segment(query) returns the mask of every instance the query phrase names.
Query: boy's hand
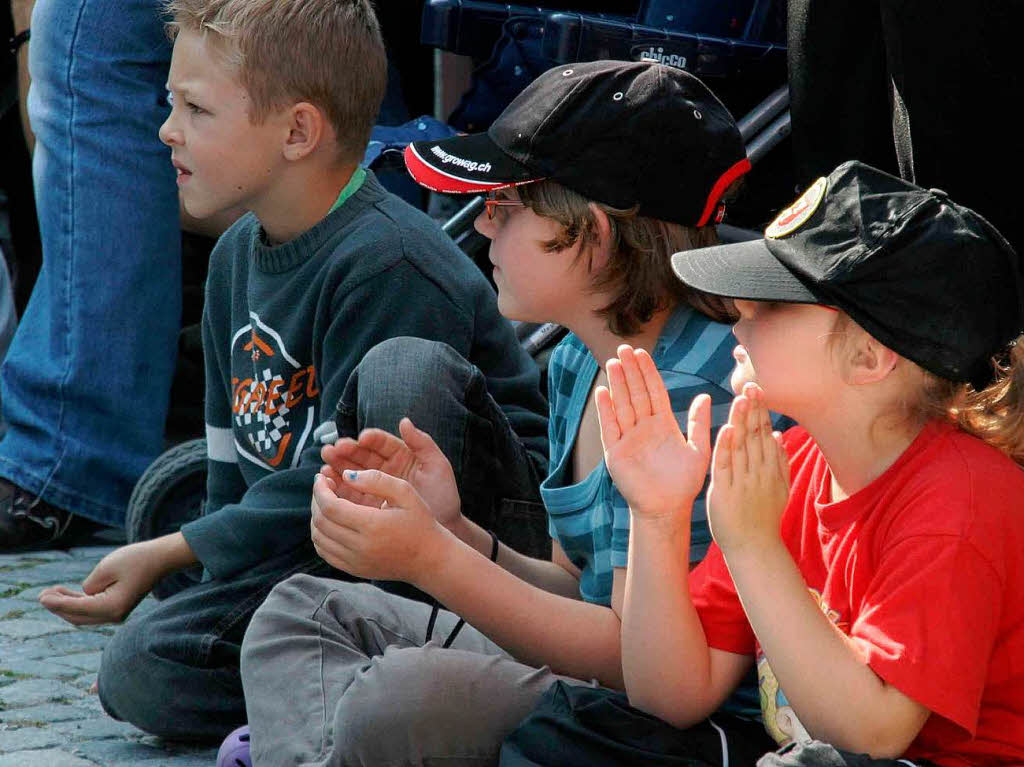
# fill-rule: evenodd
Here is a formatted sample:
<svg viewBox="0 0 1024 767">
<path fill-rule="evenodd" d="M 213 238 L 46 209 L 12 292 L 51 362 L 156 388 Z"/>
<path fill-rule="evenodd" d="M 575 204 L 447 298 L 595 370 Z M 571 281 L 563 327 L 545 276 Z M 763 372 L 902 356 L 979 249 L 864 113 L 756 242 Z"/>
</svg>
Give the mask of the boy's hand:
<svg viewBox="0 0 1024 767">
<path fill-rule="evenodd" d="M 789 473 L 788 458 L 781 442 L 781 434 L 773 431 L 763 392 L 756 384 L 746 383 L 742 393 L 733 400 L 728 424 L 719 431 L 712 463 L 712 480 L 708 495 L 708 512 L 711 529 L 715 540 L 724 552 L 748 545 L 756 546 L 779 539 L 781 518 L 789 496 Z"/>
<path fill-rule="evenodd" d="M 381 499 L 367 494 L 360 486 L 343 480 L 343 473 L 347 470 L 361 471 L 374 468 L 385 474 L 407 481 L 426 503 L 430 511 L 439 522 L 453 532 L 457 530 L 462 520 L 460 496 L 452 467 L 444 454 L 429 435 L 415 426 L 409 418 L 403 418 L 399 424 L 401 439 L 381 429 L 366 429 L 361 432 L 358 439 L 344 438 L 322 448 L 321 455 L 326 464 L 320 472 L 333 482 L 339 496 L 360 505 L 380 506 Z"/>
<path fill-rule="evenodd" d="M 437 560 L 447 533 L 430 512 L 424 501 L 408 482 L 373 469 L 359 471 L 345 470 L 341 482 L 376 500 L 373 505 L 357 504 L 347 499 L 335 481 L 321 474 L 314 481 L 312 502 L 311 537 L 318 554 L 333 567 L 362 578 L 405 581 L 416 585 L 428 571 L 439 564 Z"/>
<path fill-rule="evenodd" d="M 688 523 L 690 507 L 702 488 L 710 456 L 710 397 L 702 394 L 694 399 L 689 410 L 688 425 L 689 441 L 681 432 L 673 412 L 667 391 L 651 356 L 644 350 L 634 351 L 628 344 L 618 348 L 618 358 L 606 363 L 610 390 L 599 386 L 595 392 L 607 467 L 616 486 L 629 504 L 631 511 L 641 517 L 670 517 L 684 512 Z"/>
<path fill-rule="evenodd" d="M 155 541 L 144 541 L 119 548 L 104 557 L 83 582 L 81 593 L 60 585 L 49 587 L 40 592 L 39 599 L 42 606 L 74 625 L 94 625 L 121 622 L 166 573 L 167 568 L 153 545 Z"/>
</svg>

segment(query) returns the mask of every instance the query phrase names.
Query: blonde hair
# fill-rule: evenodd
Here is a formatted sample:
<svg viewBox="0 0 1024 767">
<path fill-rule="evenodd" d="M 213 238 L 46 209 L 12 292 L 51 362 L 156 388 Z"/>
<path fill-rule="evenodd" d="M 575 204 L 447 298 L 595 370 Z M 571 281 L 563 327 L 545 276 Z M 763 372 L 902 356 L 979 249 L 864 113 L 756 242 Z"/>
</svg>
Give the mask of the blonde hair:
<svg viewBox="0 0 1024 767">
<path fill-rule="evenodd" d="M 593 277 L 592 288 L 593 292 L 610 291 L 614 298 L 597 312 L 605 319 L 612 333 L 625 337 L 635 334 L 657 311 L 669 308 L 678 302 L 685 303 L 718 322 L 731 323 L 736 319 L 731 303 L 719 297 L 705 294 L 687 286 L 676 277 L 671 268 L 671 255 L 677 252 L 717 245 L 719 241 L 715 226 L 690 227 L 638 215 L 637 208 L 621 209 L 594 202 L 608 217 L 611 229 L 610 256 L 608 261 Z M 598 238 L 596 221 L 588 199 L 576 192 L 553 181 L 545 180 L 517 187 L 520 199 L 538 215 L 553 219 L 561 225 L 563 231 L 543 245 L 550 253 L 579 245 L 581 256 Z"/>
<path fill-rule="evenodd" d="M 370 0 L 166 0 L 165 11 L 172 19 L 166 27 L 172 40 L 181 29 L 200 34 L 216 46 L 228 62 L 238 70 L 239 81 L 251 97 L 249 119 L 259 124 L 270 112 L 304 100 L 320 108 L 336 132 L 339 154 L 346 159 L 361 158 L 383 99 L 387 75 L 386 54 L 377 20 Z"/>
<path fill-rule="evenodd" d="M 1020 336 L 991 358 L 993 381 L 979 391 L 972 384 L 947 380 L 904 358 L 911 370 L 909 391 L 896 405 L 903 416 L 919 421 L 941 418 L 951 421 L 964 431 L 999 449 L 1024 468 L 1024 336 Z M 839 311 L 830 343 L 844 337 L 847 330 L 854 326 L 866 334 L 846 313 Z"/>
</svg>

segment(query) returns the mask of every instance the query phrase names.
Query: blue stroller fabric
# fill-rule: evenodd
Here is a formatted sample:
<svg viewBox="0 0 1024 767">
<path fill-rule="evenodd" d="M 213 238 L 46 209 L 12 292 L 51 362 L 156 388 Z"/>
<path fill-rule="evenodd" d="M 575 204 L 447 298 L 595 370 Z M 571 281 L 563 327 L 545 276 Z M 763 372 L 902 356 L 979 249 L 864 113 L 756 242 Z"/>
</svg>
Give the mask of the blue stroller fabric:
<svg viewBox="0 0 1024 767">
<path fill-rule="evenodd" d="M 389 191 L 397 195 L 414 206 L 423 209 L 424 190 L 406 173 L 402 159 L 402 151 L 412 141 L 442 139 L 456 134 L 455 129 L 429 116 L 422 116 L 398 126 L 374 126 L 361 165 L 374 171 L 382 185 Z"/>
<path fill-rule="evenodd" d="M 370 140 L 361 163 L 364 168 L 372 168 L 385 152 L 393 151 L 401 153 L 408 144 L 414 141 L 443 139 L 455 135 L 457 130 L 429 116 L 422 116 L 398 126 L 376 126 L 372 129 Z"/>
<path fill-rule="evenodd" d="M 556 64 L 542 54 L 543 21 L 528 17 L 512 17 L 504 24 L 502 36 L 497 42 L 490 58 L 474 72 L 471 86 L 449 118 L 450 124 L 465 132 L 478 132 L 486 129 L 513 99 L 528 85 L 541 74 Z"/>
</svg>

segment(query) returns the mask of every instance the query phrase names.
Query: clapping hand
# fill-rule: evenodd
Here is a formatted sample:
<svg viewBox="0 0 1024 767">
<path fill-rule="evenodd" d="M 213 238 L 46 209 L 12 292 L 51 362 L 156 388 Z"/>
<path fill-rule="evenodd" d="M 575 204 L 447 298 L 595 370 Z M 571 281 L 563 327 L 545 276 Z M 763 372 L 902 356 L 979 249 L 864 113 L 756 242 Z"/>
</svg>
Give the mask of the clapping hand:
<svg viewBox="0 0 1024 767">
<path fill-rule="evenodd" d="M 702 488 L 710 458 L 710 396 L 703 394 L 696 397 L 689 408 L 688 423 L 689 440 L 681 431 L 672 409 L 668 393 L 651 356 L 645 351 L 623 345 L 618 348 L 618 358 L 607 362 L 608 388 L 597 387 L 596 397 L 606 464 L 613 481 L 628 503 L 633 514 L 643 517 L 672 517 L 683 513 L 688 524 L 692 504 Z"/>
<path fill-rule="evenodd" d="M 779 538 L 781 517 L 788 500 L 790 475 L 787 456 L 779 433 L 773 431 L 763 392 L 755 383 L 746 383 L 742 393 L 734 399 L 727 424 L 718 432 L 712 464 L 712 479 L 708 495 L 709 522 L 716 542 L 723 552 L 747 545 L 760 545 L 764 542 Z"/>
<path fill-rule="evenodd" d="M 424 500 L 408 482 L 375 469 L 358 471 L 345 470 L 340 477 L 342 484 L 319 473 L 314 483 L 311 507 L 311 537 L 318 554 L 333 567 L 362 578 L 404 581 L 415 584 L 433 567 L 439 564 L 440 545 L 449 534 L 433 515 Z M 348 499 L 349 495 L 372 499 L 370 504 L 358 503 Z"/>
<path fill-rule="evenodd" d="M 372 469 L 408 482 L 425 502 L 430 511 L 439 522 L 450 530 L 456 530 L 462 518 L 459 492 L 451 465 L 441 450 L 427 433 L 417 428 L 409 418 L 403 418 L 399 425 L 400 438 L 380 429 L 364 429 L 357 439 L 343 438 L 321 450 L 321 455 L 325 463 L 320 472 L 331 481 L 340 496 L 360 505 L 380 505 L 381 499 L 367 494 L 361 485 L 343 481 L 343 473 L 350 470 L 361 471 Z"/>
</svg>

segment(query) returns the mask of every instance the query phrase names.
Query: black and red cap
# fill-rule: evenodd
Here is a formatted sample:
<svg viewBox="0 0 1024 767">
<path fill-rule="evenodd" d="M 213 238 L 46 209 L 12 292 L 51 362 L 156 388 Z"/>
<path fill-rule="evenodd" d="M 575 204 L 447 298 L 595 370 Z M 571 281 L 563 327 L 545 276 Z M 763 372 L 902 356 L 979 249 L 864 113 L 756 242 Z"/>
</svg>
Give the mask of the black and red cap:
<svg viewBox="0 0 1024 767">
<path fill-rule="evenodd" d="M 1024 331 L 1024 267 L 1017 253 L 990 223 L 973 211 L 955 203 L 941 190 L 925 189 L 858 162 L 846 162 L 815 182 L 768 226 L 763 239 L 677 253 L 673 257 L 673 269 L 683 282 L 706 293 L 747 300 L 821 304 L 841 309 L 881 343 L 946 380 L 972 383 L 978 390 L 992 381 L 994 373 L 990 360 Z"/>
<path fill-rule="evenodd" d="M 721 218 L 721 196 L 732 183 L 750 169 L 741 136 L 730 113 L 702 82 L 685 71 L 651 62 L 599 61 L 558 66 L 541 75 L 504 110 L 486 132 L 441 140 L 414 142 L 405 151 L 406 168 L 422 186 L 443 193 L 480 193 L 546 179 L 554 180 L 590 199 L 624 210 L 638 205 L 640 215 L 691 226 L 702 226 Z"/>
</svg>

